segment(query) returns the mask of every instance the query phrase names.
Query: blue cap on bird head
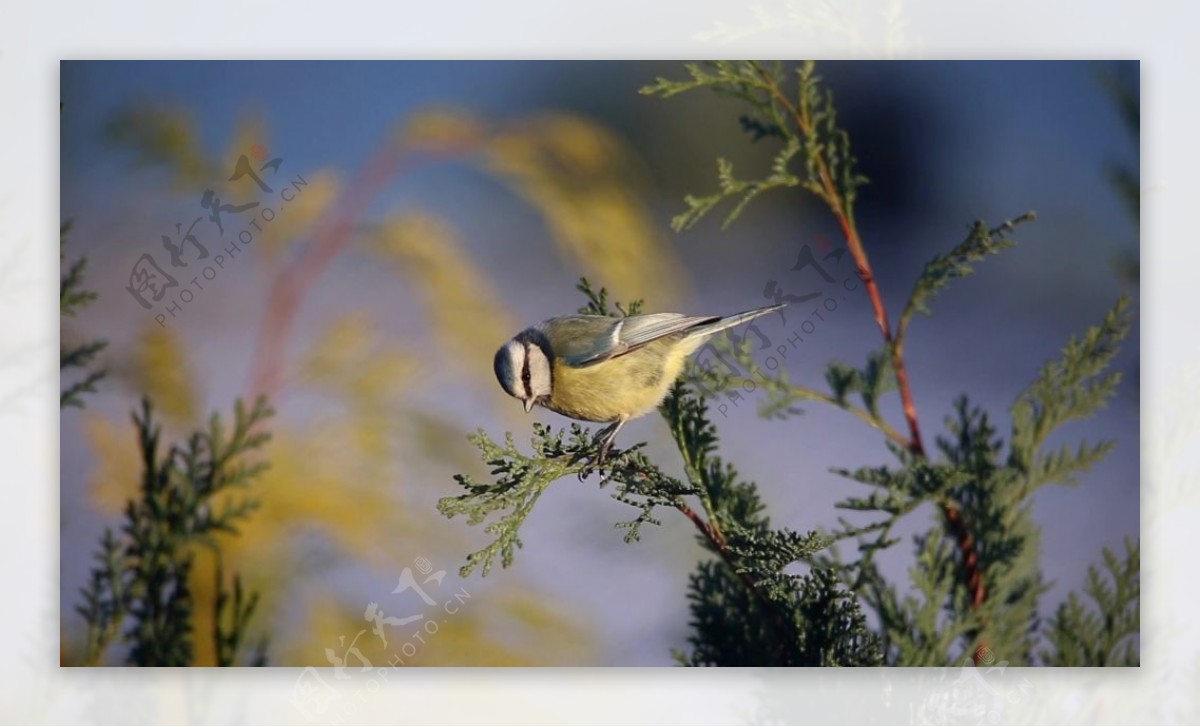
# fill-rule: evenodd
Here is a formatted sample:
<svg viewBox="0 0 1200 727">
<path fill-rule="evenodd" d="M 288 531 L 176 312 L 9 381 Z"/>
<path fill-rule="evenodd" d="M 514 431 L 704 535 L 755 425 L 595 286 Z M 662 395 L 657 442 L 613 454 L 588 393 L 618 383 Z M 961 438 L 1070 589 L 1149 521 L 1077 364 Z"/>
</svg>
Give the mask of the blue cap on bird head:
<svg viewBox="0 0 1200 727">
<path fill-rule="evenodd" d="M 551 374 L 549 361 L 543 344 L 544 336 L 539 336 L 531 329 L 506 342 L 497 352 L 494 359 L 494 370 L 498 381 L 507 394 L 522 401 L 527 414 L 540 398 L 551 396 Z"/>
</svg>

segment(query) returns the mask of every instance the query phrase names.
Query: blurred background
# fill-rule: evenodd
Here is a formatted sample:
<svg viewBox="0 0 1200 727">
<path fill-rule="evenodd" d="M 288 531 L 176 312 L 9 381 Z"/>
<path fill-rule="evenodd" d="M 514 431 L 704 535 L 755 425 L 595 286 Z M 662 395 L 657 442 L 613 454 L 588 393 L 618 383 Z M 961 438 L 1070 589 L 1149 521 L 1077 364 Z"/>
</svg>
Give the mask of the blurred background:
<svg viewBox="0 0 1200 727">
<path fill-rule="evenodd" d="M 106 339 L 109 374 L 84 410 L 64 410 L 61 431 L 61 623 L 63 663 L 73 663 L 84 627 L 74 609 L 98 539 L 136 489 L 141 468 L 130 413 L 144 393 L 157 402 L 168 438 L 179 439 L 240 397 L 267 392 L 276 408 L 266 472 L 254 486 L 263 506 L 224 546 L 226 561 L 265 597 L 251 632 L 269 633 L 271 664 L 326 665 L 353 644 L 378 664 L 392 652 L 371 633 L 370 608 L 403 618 L 422 604 L 412 592 L 392 594 L 404 568 L 446 570 L 438 601 L 467 592 L 461 609 L 417 649 L 409 663 L 435 665 L 663 665 L 688 638 L 686 577 L 702 554 L 688 521 L 671 513 L 630 546 L 612 526 L 631 512 L 592 484 L 565 479 L 549 489 L 526 524 L 514 567 L 460 582 L 456 573 L 465 555 L 489 541 L 480 529 L 438 515 L 436 499 L 457 493 L 453 473 L 487 474 L 465 436 L 478 428 L 526 441 L 533 420 L 561 426 L 567 421 L 544 410 L 528 415 L 495 384 L 490 358 L 500 343 L 524 326 L 582 305 L 574 285 L 583 274 L 649 309 L 721 314 L 772 303 L 770 289 L 805 296 L 824 284 L 813 270 L 793 271 L 800 250 L 840 246 L 836 224 L 817 200 L 796 189 L 762 195 L 726 230 L 716 214 L 683 234 L 669 231 L 684 196 L 715 190 L 716 156 L 726 157 L 747 177 L 768 164 L 775 147 L 741 133 L 739 102 L 700 91 L 664 101 L 636 93 L 657 76 L 683 76 L 675 62 L 63 62 L 61 78 L 61 217 L 74 221 L 65 253 L 89 258 L 87 285 L 101 297 L 62 328 L 63 340 Z M 1033 209 L 1040 219 L 1017 228 L 1018 247 L 981 264 L 977 276 L 954 284 L 913 327 L 907 348 L 909 375 L 927 439 L 963 392 L 998 417 L 1071 335 L 1098 321 L 1122 292 L 1137 296 L 1138 223 L 1116 179 L 1121 169 L 1138 178 L 1137 63 L 1076 62 L 857 62 L 819 64 L 869 183 L 857 198 L 859 225 L 888 308 L 895 317 L 927 259 L 958 244 L 975 218 L 995 225 Z M 888 462 L 882 438 L 850 415 L 814 406 L 785 423 L 760 420 L 751 397 L 714 412 L 724 455 L 761 488 L 774 520 L 800 530 L 836 525 L 834 503 L 855 486 L 827 470 Z M 1076 487 L 1044 489 L 1036 498 L 1049 609 L 1083 582 L 1086 566 L 1139 530 L 1138 331 L 1118 359 L 1126 375 L 1118 397 L 1098 417 L 1066 428 L 1063 441 L 1114 439 L 1117 449 Z M 765 319 L 760 330 L 778 346 L 799 331 L 805 340 L 783 361 L 794 380 L 818 388 L 831 358 L 861 364 L 879 341 L 862 289 L 801 332 L 808 310 Z M 680 470 L 663 421 L 651 415 L 624 428 L 625 442 L 647 441 L 654 460 Z M 178 283 L 145 308 L 127 289 L 144 253 Z M 905 580 L 912 549 L 904 542 L 882 560 L 890 576 Z M 178 248 L 188 268 L 171 267 L 163 236 Z M 923 530 L 934 513 L 917 511 L 907 532 Z M 829 271 L 839 281 L 853 271 L 848 256 Z M 211 598 L 210 578 L 200 577 L 196 597 Z M 1122 105 L 1115 87 L 1131 89 L 1134 106 Z M 893 424 L 902 424 L 898 404 L 888 399 Z M 222 254 L 212 280 L 200 272 Z"/>
</svg>

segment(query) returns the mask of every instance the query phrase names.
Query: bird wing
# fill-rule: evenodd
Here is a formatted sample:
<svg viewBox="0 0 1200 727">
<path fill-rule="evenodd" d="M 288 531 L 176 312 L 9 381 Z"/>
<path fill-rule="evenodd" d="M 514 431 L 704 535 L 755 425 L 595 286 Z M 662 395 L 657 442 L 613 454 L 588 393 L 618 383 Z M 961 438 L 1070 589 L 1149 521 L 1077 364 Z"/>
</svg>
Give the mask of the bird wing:
<svg viewBox="0 0 1200 727">
<path fill-rule="evenodd" d="M 563 327 L 552 336 L 552 340 L 568 342 L 563 346 L 556 346 L 555 354 L 571 366 L 581 367 L 596 364 L 631 352 L 661 338 L 685 331 L 693 327 L 718 320 L 716 316 L 688 316 L 676 313 L 660 313 L 633 316 L 622 318 L 608 318 L 600 316 L 576 316 L 553 320 L 548 324 Z"/>
<path fill-rule="evenodd" d="M 597 362 L 610 354 L 616 344 L 616 330 L 622 319 L 605 316 L 577 315 L 549 319 L 540 324 L 539 328 L 543 329 L 552 343 L 554 356 L 568 365 L 580 366 L 587 362 Z"/>
</svg>

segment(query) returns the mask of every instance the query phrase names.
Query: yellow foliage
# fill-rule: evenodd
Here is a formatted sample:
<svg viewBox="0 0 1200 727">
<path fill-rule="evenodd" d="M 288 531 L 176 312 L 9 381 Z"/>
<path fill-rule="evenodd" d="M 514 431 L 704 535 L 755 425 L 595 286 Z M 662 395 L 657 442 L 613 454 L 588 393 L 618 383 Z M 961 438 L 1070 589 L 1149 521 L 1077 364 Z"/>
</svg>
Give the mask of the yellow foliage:
<svg viewBox="0 0 1200 727">
<path fill-rule="evenodd" d="M 129 146 L 142 164 L 163 164 L 172 172 L 171 181 L 174 187 L 191 192 L 202 185 L 213 183 L 214 168 L 202 151 L 191 115 L 184 109 L 157 105 L 135 105 L 119 113 L 109 125 L 109 135 L 115 142 Z"/>
<path fill-rule="evenodd" d="M 626 142 L 606 127 L 582 117 L 565 114 L 534 116 L 510 125 L 492 125 L 458 110 L 440 109 L 411 116 L 400 137 L 404 148 L 414 151 L 454 151 L 468 157 L 478 153 L 485 168 L 510 185 L 544 217 L 556 246 L 585 272 L 622 298 L 648 297 L 655 308 L 669 308 L 681 298 L 688 284 L 680 262 L 642 201 L 646 193 L 635 174 L 639 161 Z"/>
<path fill-rule="evenodd" d="M 308 184 L 295 194 L 293 200 L 287 203 L 286 210 L 280 210 L 281 201 L 272 202 L 278 215 L 264 227 L 255 242 L 255 247 L 268 257 L 276 256 L 294 243 L 307 237 L 317 222 L 338 198 L 341 188 L 339 177 L 334 171 L 322 170 L 315 173 L 303 175 Z M 281 184 L 272 184 L 277 193 Z"/>
<path fill-rule="evenodd" d="M 323 351 L 346 353 L 340 361 L 324 363 L 333 378 L 346 383 L 351 389 L 340 392 L 361 406 L 347 416 L 318 421 L 299 431 L 272 420 L 273 439 L 261 453 L 272 466 L 256 480 L 248 494 L 261 501 L 261 508 L 240 526 L 239 535 L 219 537 L 227 573 L 238 571 L 265 596 L 262 607 L 268 615 L 276 605 L 271 597 L 294 576 L 297 537 L 308 534 L 323 538 L 341 557 L 384 564 L 398 541 L 413 534 L 395 486 L 400 476 L 400 462 L 388 445 L 398 439 L 394 411 L 390 425 L 379 410 L 405 381 L 406 358 L 395 351 L 381 354 L 365 341 L 370 325 L 361 321 L 334 327 L 329 336 L 333 343 L 319 346 Z M 191 415 L 191 377 L 182 373 L 186 356 L 176 335 L 151 328 L 139 341 L 134 368 L 142 386 L 159 408 L 175 412 L 164 424 L 164 442 L 178 440 L 197 425 Z M 113 421 L 94 414 L 87 419 L 86 431 L 94 456 L 89 482 L 91 499 L 108 514 L 118 514 L 125 500 L 136 495 L 142 467 L 133 428 L 127 420 Z M 197 549 L 191 588 L 199 606 L 195 612 L 197 634 L 208 635 L 211 625 L 210 603 L 214 597 L 213 562 L 208 549 Z M 208 664 L 216 659 L 209 639 L 201 637 L 196 640 L 198 664 Z M 242 497 L 248 493 L 236 492 L 229 497 Z M 222 508 L 222 497 L 214 505 Z"/>
<path fill-rule="evenodd" d="M 583 174 L 605 176 L 622 174 L 621 165 L 628 164 L 629 152 L 615 135 L 597 124 L 579 117 L 559 115 L 537 120 L 533 124 L 541 135 L 540 145 L 560 158 L 564 166 L 570 167 Z"/>
<path fill-rule="evenodd" d="M 163 418 L 164 440 L 170 441 L 191 432 L 201 424 L 196 401 L 196 383 L 182 343 L 174 330 L 152 323 L 145 325 L 135 340 L 125 376 L 130 379 L 134 390 L 149 397 L 159 415 Z M 107 515 L 119 514 L 126 500 L 136 495 L 142 475 L 142 465 L 134 426 L 128 416 L 115 421 L 90 411 L 85 418 L 85 434 L 94 457 L 88 485 L 89 496 L 95 506 Z"/>
<path fill-rule="evenodd" d="M 415 372 L 416 361 L 397 347 L 380 346 L 377 324 L 364 312 L 354 312 L 338 319 L 326 327 L 311 348 L 300 367 L 308 382 L 319 383 L 328 380 L 336 380 L 348 386 L 357 386 L 373 395 L 390 395 L 400 391 Z M 362 365 L 370 365 L 371 359 L 386 357 L 391 376 L 363 376 Z"/>
<path fill-rule="evenodd" d="M 296 559 L 307 539 L 318 539 L 332 549 L 336 559 L 385 565 L 413 531 L 405 508 L 392 480 L 381 474 L 378 460 L 363 463 L 352 433 L 347 432 L 335 422 L 298 435 L 279 431 L 263 454 L 272 466 L 255 481 L 249 494 L 262 504 L 239 528 L 239 534 L 218 537 L 226 573 L 239 572 L 263 597 L 255 627 L 269 630 L 285 603 L 281 600 L 305 575 L 304 565 Z M 198 604 L 210 604 L 215 596 L 212 574 L 215 563 L 209 549 L 197 549 L 191 587 Z M 215 659 L 210 639 L 197 638 L 196 663 L 211 664 Z M 207 634 L 211 628 L 211 609 L 202 606 L 195 611 L 197 634 Z M 241 497 L 246 493 L 231 493 L 229 497 Z"/>
<path fill-rule="evenodd" d="M 474 264 L 448 223 L 426 213 L 411 213 L 386 220 L 375 240 L 374 250 L 397 267 L 400 273 L 413 285 L 420 296 L 435 338 L 441 344 L 451 360 L 490 362 L 499 343 L 511 336 L 515 329 L 511 318 L 499 303 L 487 278 Z"/>
<path fill-rule="evenodd" d="M 276 406 L 281 414 L 267 425 L 274 437 L 260 454 L 271 466 L 244 492 L 262 503 L 236 534 L 218 537 L 227 578 L 236 572 L 263 597 L 250 631 L 272 633 L 271 661 L 284 664 L 326 664 L 323 650 L 362 630 L 365 605 L 344 594 L 304 595 L 304 628 L 286 632 L 281 615 L 304 586 L 307 549 L 317 543 L 333 562 L 365 564 L 374 572 L 387 571 L 416 542 L 446 547 L 461 535 L 430 511 L 413 510 L 426 494 L 406 487 L 425 469 L 439 475 L 467 467 L 457 459 L 470 454 L 458 426 L 414 405 L 413 389 L 424 360 L 469 362 L 473 381 L 502 397 L 490 376 L 476 377 L 490 362 L 496 347 L 518 327 L 449 223 L 425 213 L 410 213 L 387 219 L 372 240 L 371 252 L 392 264 L 421 301 L 430 335 L 445 354 L 435 357 L 405 341 L 386 341 L 377 323 L 362 312 L 338 310 L 301 358 L 285 368 L 291 375 Z M 466 150 L 541 212 L 556 246 L 584 271 L 623 298 L 648 297 L 655 308 L 669 308 L 687 284 L 681 266 L 649 215 L 634 179 L 635 158 L 624 141 L 597 123 L 568 115 L 543 116 L 500 127 L 451 110 L 413 116 L 400 138 L 406 151 Z M 507 579 L 490 585 L 445 624 L 411 664 L 578 664 L 593 656 L 586 630 L 517 582 Z M 163 418 L 163 442 L 177 442 L 203 424 L 201 407 L 213 406 L 227 415 L 230 401 L 206 402 L 178 334 L 152 324 L 137 338 L 130 353 L 133 388 L 150 396 Z M 264 157 L 286 156 L 283 150 L 266 149 L 264 125 L 253 119 L 241 124 L 227 155 L 214 166 L 203 161 L 186 116 L 136 117 L 130 127 L 158 129 L 144 153 L 167 163 L 194 188 L 211 189 L 234 203 L 258 195 L 250 180 L 229 181 L 235 159 L 247 153 L 256 172 Z M 124 501 L 136 495 L 142 472 L 133 428 L 126 417 L 115 421 L 89 413 L 84 428 L 93 455 L 88 496 L 107 515 L 117 516 Z M 258 237 L 264 253 L 274 257 L 305 236 L 343 193 L 336 172 L 329 170 L 307 176 L 310 185 Z M 192 576 L 197 664 L 212 664 L 213 554 L 198 547 Z M 375 650 L 363 653 L 387 663 L 380 639 L 367 632 Z"/>
<path fill-rule="evenodd" d="M 589 663 L 595 658 L 595 645 L 586 627 L 548 606 L 545 597 L 536 595 L 523 588 L 506 585 L 495 592 L 489 591 L 481 594 L 479 600 L 497 613 L 503 614 L 503 621 L 491 624 L 495 632 L 505 634 L 504 640 L 511 649 L 519 649 L 529 665 L 580 665 Z M 529 647 L 535 650 L 530 654 Z"/>
<path fill-rule="evenodd" d="M 388 442 L 401 439 L 398 429 L 403 404 L 402 396 L 418 369 L 416 359 L 400 347 L 381 343 L 377 325 L 365 314 L 355 313 L 334 321 L 320 335 L 301 364 L 301 372 L 307 386 L 332 393 L 348 410 L 344 426 L 352 433 L 365 456 L 382 458 L 385 463 L 395 463 L 400 456 Z"/>
<path fill-rule="evenodd" d="M 265 120 L 259 112 L 242 113 L 235 124 L 234 132 L 231 136 L 227 147 L 219 159 L 223 169 L 236 162 L 240 155 L 247 155 L 255 171 L 266 159 L 259 160 L 254 158 L 253 151 L 257 145 L 265 153 L 267 158 L 273 158 L 279 155 L 268 149 L 269 142 Z M 218 192 L 230 192 L 247 189 L 234 185 L 253 184 L 251 180 L 244 178 L 235 182 L 228 181 L 228 177 L 232 175 L 233 169 L 231 165 L 220 180 L 211 180 L 209 186 L 215 185 L 219 182 L 223 182 L 223 186 L 216 188 Z"/>
<path fill-rule="evenodd" d="M 448 109 L 433 109 L 420 112 L 409 117 L 399 136 L 400 145 L 406 149 L 439 150 L 470 147 L 480 142 L 485 136 L 487 132 L 486 126 L 478 119 L 463 111 Z"/>
<path fill-rule="evenodd" d="M 116 423 L 102 415 L 89 411 L 84 418 L 84 433 L 93 456 L 88 483 L 89 498 L 95 507 L 107 517 L 121 514 L 126 501 L 136 496 L 142 475 L 142 464 L 136 440 L 136 431 L 128 418 L 122 423 Z"/>
<path fill-rule="evenodd" d="M 181 342 L 172 328 L 165 328 L 152 323 L 144 327 L 135 344 L 132 362 L 132 374 L 139 385 L 138 389 L 151 398 L 157 410 L 173 424 L 191 424 L 197 421 L 196 382 Z"/>
<path fill-rule="evenodd" d="M 368 564 L 374 570 L 387 570 L 413 544 L 455 540 L 438 519 L 412 516 L 400 485 L 414 466 L 404 455 L 436 456 L 437 448 L 406 441 L 431 425 L 424 413 L 406 411 L 400 398 L 417 368 L 411 355 L 384 342 L 369 317 L 357 313 L 331 322 L 300 363 L 302 388 L 330 393 L 346 408 L 300 426 L 294 421 L 274 420 L 268 425 L 274 436 L 261 453 L 271 466 L 249 488 L 217 499 L 213 506 L 219 510 L 227 497 L 251 496 L 262 503 L 235 535 L 217 536 L 227 579 L 235 572 L 263 597 L 249 637 L 270 632 L 272 663 L 325 663 L 313 644 L 337 646 L 338 629 L 361 628 L 363 604 L 327 597 L 305 611 L 315 624 L 297 633 L 285 633 L 281 615 L 306 573 L 298 557 L 313 538 L 325 543 L 339 561 Z M 499 591 L 486 609 L 463 609 L 411 663 L 446 665 L 578 663 L 585 653 L 586 634 L 531 597 Z M 106 514 L 116 516 L 127 499 L 136 496 L 142 468 L 130 422 L 92 415 L 86 421 L 87 438 L 94 454 L 89 496 Z M 137 374 L 158 383 L 146 388 L 163 401 L 188 400 L 191 376 L 167 375 L 160 366 L 177 373 L 187 357 L 177 336 L 151 330 L 138 342 Z M 216 656 L 211 640 L 215 561 L 210 548 L 196 547 L 190 588 L 194 599 L 195 665 L 214 665 Z M 177 441 L 198 424 L 164 421 L 164 442 Z"/>
<path fill-rule="evenodd" d="M 299 435 L 288 433 L 278 434 L 264 454 L 272 464 L 255 485 L 254 496 L 261 499 L 262 505 L 242 529 L 242 534 L 223 545 L 234 562 L 265 557 L 263 546 L 284 550 L 267 558 L 267 564 L 284 562 L 286 551 L 296 548 L 293 539 L 307 531 L 324 537 L 341 555 L 362 561 L 384 563 L 388 560 L 387 546 L 407 530 L 407 514 L 398 495 L 395 481 L 386 477 L 378 461 L 361 462 L 361 443 L 355 441 L 354 433 L 334 422 Z"/>
<path fill-rule="evenodd" d="M 583 271 L 622 298 L 647 298 L 655 309 L 669 308 L 678 301 L 686 284 L 682 265 L 648 213 L 633 175 L 635 159 L 625 142 L 603 126 L 579 117 L 555 115 L 531 118 L 509 130 L 496 134 L 484 151 L 487 168 L 508 182 L 544 216 L 556 244 L 582 267 Z"/>
<path fill-rule="evenodd" d="M 351 680 L 367 661 L 373 668 L 427 666 L 544 666 L 584 664 L 594 654 L 594 644 L 583 629 L 564 616 L 529 597 L 504 586 L 474 592 L 461 585 L 450 586 L 448 579 L 442 589 L 427 588 L 436 605 L 425 607 L 417 600 L 405 601 L 391 593 L 390 583 L 379 595 L 355 605 L 327 596 L 311 599 L 302 630 L 308 638 L 283 654 L 288 664 L 328 667 L 340 661 Z M 368 617 L 368 603 L 374 603 L 381 617 L 401 620 L 421 614 L 420 620 L 402 625 L 384 622 L 381 628 Z"/>
</svg>

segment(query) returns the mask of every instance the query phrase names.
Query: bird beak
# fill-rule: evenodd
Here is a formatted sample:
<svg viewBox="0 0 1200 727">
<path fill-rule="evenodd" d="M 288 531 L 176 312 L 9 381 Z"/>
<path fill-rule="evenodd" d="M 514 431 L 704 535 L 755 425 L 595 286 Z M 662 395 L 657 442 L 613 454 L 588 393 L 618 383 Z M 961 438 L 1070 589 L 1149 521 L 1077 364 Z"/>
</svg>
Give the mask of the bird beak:
<svg viewBox="0 0 1200 727">
<path fill-rule="evenodd" d="M 534 398 L 528 398 L 523 401 L 524 408 L 526 413 L 529 413 L 534 405 Z"/>
</svg>

